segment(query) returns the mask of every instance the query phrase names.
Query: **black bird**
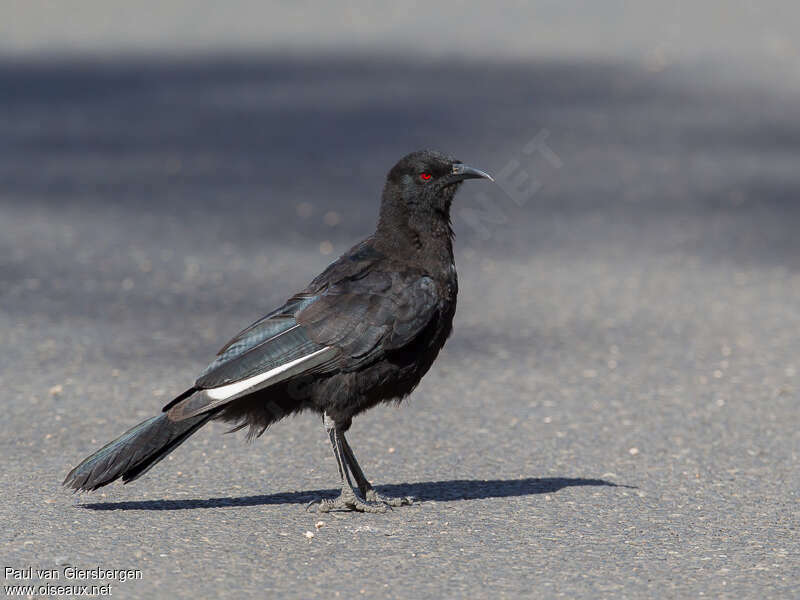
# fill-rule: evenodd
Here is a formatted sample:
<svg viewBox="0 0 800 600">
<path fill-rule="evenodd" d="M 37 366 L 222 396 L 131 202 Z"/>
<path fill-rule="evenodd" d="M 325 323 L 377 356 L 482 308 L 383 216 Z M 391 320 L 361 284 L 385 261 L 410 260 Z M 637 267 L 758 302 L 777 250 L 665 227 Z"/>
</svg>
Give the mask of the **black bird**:
<svg viewBox="0 0 800 600">
<path fill-rule="evenodd" d="M 345 436 L 354 416 L 381 402 L 405 398 L 428 371 L 451 332 L 457 297 L 457 278 L 453 254 L 450 209 L 456 191 L 465 179 L 492 177 L 442 153 L 426 150 L 406 155 L 387 174 L 376 232 L 343 255 L 284 305 L 264 316 L 227 343 L 190 389 L 167 404 L 161 414 L 144 421 L 84 460 L 68 474 L 63 484 L 76 490 L 95 490 L 120 478 L 126 483 L 140 477 L 212 418 L 236 424 L 234 430 L 249 426 L 249 437 L 259 436 L 268 426 L 287 415 L 308 409 L 321 413 L 338 466 L 343 491 L 335 500 L 322 501 L 319 510 L 344 509 L 372 512 L 411 502 L 408 498 L 384 498 L 375 492 L 359 466 Z"/>
</svg>

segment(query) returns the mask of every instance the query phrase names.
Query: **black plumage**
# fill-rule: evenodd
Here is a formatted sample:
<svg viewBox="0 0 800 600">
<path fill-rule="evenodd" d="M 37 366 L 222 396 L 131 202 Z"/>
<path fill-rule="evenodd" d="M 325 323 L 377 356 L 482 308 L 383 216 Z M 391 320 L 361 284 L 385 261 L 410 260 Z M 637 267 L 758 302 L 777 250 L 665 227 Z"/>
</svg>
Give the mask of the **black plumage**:
<svg viewBox="0 0 800 600">
<path fill-rule="evenodd" d="M 404 504 L 409 499 L 389 499 L 378 496 L 364 476 L 344 435 L 355 415 L 383 401 L 399 400 L 408 395 L 429 369 L 451 332 L 458 287 L 453 254 L 450 209 L 456 191 L 464 179 L 491 177 L 452 158 L 433 151 L 419 151 L 402 158 L 389 172 L 383 192 L 377 231 L 338 259 L 301 292 L 230 340 L 190 388 L 164 407 L 162 414 L 141 423 L 82 462 L 68 474 L 64 484 L 77 490 L 94 490 L 121 477 L 125 483 L 141 475 L 212 418 L 233 423 L 236 429 L 249 426 L 250 438 L 261 434 L 268 426 L 289 414 L 310 409 L 322 414 L 342 479 L 342 494 L 335 500 L 321 503 L 321 510 L 340 508 L 370 511 L 385 511 L 385 504 Z"/>
</svg>

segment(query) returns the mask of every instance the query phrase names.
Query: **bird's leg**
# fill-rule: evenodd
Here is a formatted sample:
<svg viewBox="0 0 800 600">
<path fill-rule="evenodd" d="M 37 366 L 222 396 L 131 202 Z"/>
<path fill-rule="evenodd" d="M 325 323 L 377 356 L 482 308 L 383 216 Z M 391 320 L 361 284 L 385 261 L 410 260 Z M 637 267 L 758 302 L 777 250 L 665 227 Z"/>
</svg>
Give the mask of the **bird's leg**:
<svg viewBox="0 0 800 600">
<path fill-rule="evenodd" d="M 415 500 L 411 497 L 392 497 L 384 496 L 375 491 L 372 486 L 366 478 L 357 461 L 352 450 L 343 433 L 341 433 L 341 438 L 344 454 L 344 458 L 352 473 L 355 478 L 362 496 L 366 501 L 383 503 L 392 506 L 398 506 L 409 505 Z"/>
<path fill-rule="evenodd" d="M 336 499 L 330 500 L 324 500 L 320 503 L 318 511 L 327 512 L 334 510 L 353 510 L 363 512 L 381 513 L 387 510 L 386 504 L 370 501 L 361 496 L 360 485 L 358 481 L 359 477 L 363 479 L 363 472 L 358 471 L 359 475 L 351 474 L 345 449 L 346 445 L 343 433 L 329 416 L 324 414 L 324 423 L 327 430 L 342 482 L 342 491 Z M 352 482 L 355 475 L 356 483 Z"/>
<path fill-rule="evenodd" d="M 366 497 L 368 492 L 373 488 L 364 474 L 355 458 L 352 450 L 344 435 L 342 435 L 342 445 L 344 453 L 344 458 L 353 475 L 355 478 L 362 496 Z"/>
</svg>

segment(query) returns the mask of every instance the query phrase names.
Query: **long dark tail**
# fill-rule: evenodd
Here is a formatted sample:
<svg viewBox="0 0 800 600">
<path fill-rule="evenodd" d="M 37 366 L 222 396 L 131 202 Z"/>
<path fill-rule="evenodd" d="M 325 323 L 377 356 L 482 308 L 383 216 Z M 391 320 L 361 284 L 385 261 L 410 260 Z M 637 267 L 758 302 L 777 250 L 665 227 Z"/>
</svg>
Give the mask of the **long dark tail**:
<svg viewBox="0 0 800 600">
<path fill-rule="evenodd" d="M 122 477 L 124 484 L 135 480 L 170 453 L 214 416 L 214 412 L 202 414 L 179 422 L 171 421 L 164 412 L 135 426 L 84 460 L 66 476 L 63 485 L 78 490 L 93 491 Z"/>
</svg>

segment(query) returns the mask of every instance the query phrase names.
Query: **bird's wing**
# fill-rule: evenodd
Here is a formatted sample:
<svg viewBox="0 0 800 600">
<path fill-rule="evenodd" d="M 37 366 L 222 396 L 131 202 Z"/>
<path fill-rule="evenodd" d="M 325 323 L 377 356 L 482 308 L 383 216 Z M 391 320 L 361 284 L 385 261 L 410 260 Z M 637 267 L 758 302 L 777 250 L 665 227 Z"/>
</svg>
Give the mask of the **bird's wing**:
<svg viewBox="0 0 800 600">
<path fill-rule="evenodd" d="M 281 307 L 268 314 L 239 333 L 219 351 L 216 359 L 200 375 L 194 385 L 199 389 L 215 388 L 244 380 L 314 353 L 330 345 L 310 338 L 305 328 L 298 323 L 297 317 L 305 308 L 319 301 L 344 282 L 360 279 L 384 258 L 365 240 L 334 262 L 302 292 L 292 297 Z"/>
<path fill-rule="evenodd" d="M 358 253 L 344 256 L 313 282 L 306 291 L 293 297 L 284 306 L 261 319 L 240 333 L 221 349 L 215 361 L 199 376 L 192 389 L 164 407 L 171 420 L 178 421 L 206 412 L 244 396 L 299 375 L 352 370 L 408 343 L 428 324 L 438 305 L 436 287 L 432 279 L 418 272 L 381 271 L 374 268 L 378 261 L 357 248 Z"/>
<path fill-rule="evenodd" d="M 298 325 L 295 316 L 298 311 L 315 300 L 316 296 L 300 294 L 292 298 L 282 307 L 252 324 L 227 343 L 219 352 L 216 358 L 200 375 L 191 389 L 163 407 L 172 421 L 180 421 L 207 412 L 241 397 L 302 373 L 310 372 L 335 358 L 339 353 L 338 349 L 319 344 L 309 338 L 304 328 Z"/>
</svg>

